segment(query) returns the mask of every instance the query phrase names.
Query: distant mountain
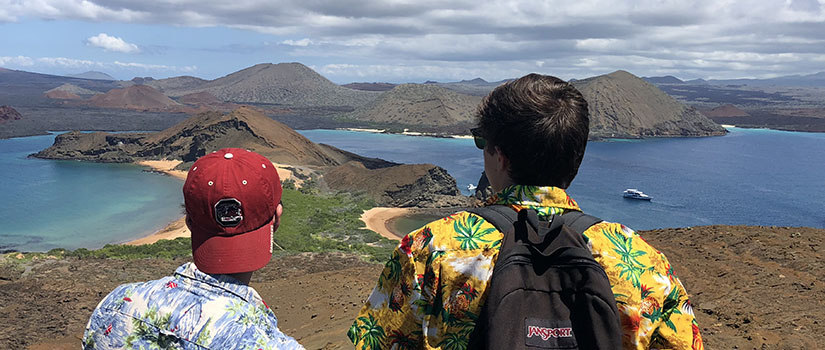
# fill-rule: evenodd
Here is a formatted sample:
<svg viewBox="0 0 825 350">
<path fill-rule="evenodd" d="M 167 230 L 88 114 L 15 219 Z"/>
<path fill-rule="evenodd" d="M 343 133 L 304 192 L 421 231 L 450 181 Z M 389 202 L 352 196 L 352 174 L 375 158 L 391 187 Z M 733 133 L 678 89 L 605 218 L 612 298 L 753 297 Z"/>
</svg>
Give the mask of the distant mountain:
<svg viewBox="0 0 825 350">
<path fill-rule="evenodd" d="M 485 96 L 496 87 L 514 79 L 507 79 L 495 82 L 488 82 L 480 78 L 476 78 L 471 80 L 464 80 L 457 82 L 439 83 L 433 82 L 432 84 L 448 89 L 464 94 L 476 96 Z"/>
<path fill-rule="evenodd" d="M 663 76 L 659 77 L 644 77 L 643 79 L 648 82 L 654 84 L 684 84 L 685 82 L 673 76 Z"/>
<path fill-rule="evenodd" d="M 52 99 L 79 100 L 83 98 L 82 96 L 91 96 L 101 94 L 101 92 L 82 88 L 75 85 L 68 83 L 62 85 L 53 89 L 47 90 L 43 95 Z"/>
<path fill-rule="evenodd" d="M 88 104 L 92 106 L 106 108 L 114 108 L 140 110 L 164 110 L 172 107 L 179 106 L 179 103 L 171 99 L 150 86 L 142 85 L 137 85 L 119 89 L 113 89 L 104 94 L 96 95 L 88 100 Z"/>
<path fill-rule="evenodd" d="M 180 90 L 191 90 L 199 87 L 208 82 L 209 81 L 195 77 L 189 76 L 180 76 L 176 77 L 149 81 L 144 81 L 143 84 L 150 86 L 162 92 L 172 92 Z"/>
<path fill-rule="evenodd" d="M 300 63 L 281 63 L 277 64 L 259 64 L 211 81 L 192 87 L 163 87 L 165 93 L 170 96 L 181 96 L 198 92 L 209 92 L 221 100 L 239 103 L 260 103 L 281 105 L 287 107 L 347 107 L 352 108 L 364 105 L 377 97 L 377 93 L 350 89 L 336 85 L 316 72 Z"/>
<path fill-rule="evenodd" d="M 707 111 L 703 111 L 702 114 L 710 118 L 736 117 L 746 117 L 751 116 L 743 110 L 742 110 L 731 104 L 726 104 Z"/>
<path fill-rule="evenodd" d="M 4 105 L 0 107 L 0 123 L 2 123 L 13 120 L 18 120 L 22 119 L 22 115 L 17 111 L 13 108 L 9 106 Z"/>
<path fill-rule="evenodd" d="M 101 92 L 107 91 L 118 86 L 117 82 L 111 81 L 85 79 L 60 76 L 5 69 L 0 69 L 0 96 L 13 96 L 18 97 L 15 100 L 28 105 L 36 106 L 44 100 L 43 96 L 46 91 L 59 87 L 65 84 L 70 84 L 85 89 Z"/>
<path fill-rule="evenodd" d="M 390 124 L 416 126 L 446 126 L 472 122 L 474 113 L 480 101 L 480 97 L 462 94 L 437 86 L 426 84 L 402 84 L 383 94 L 374 101 L 346 116 L 357 120 L 381 124 Z"/>
<path fill-rule="evenodd" d="M 366 91 L 386 91 L 390 90 L 398 84 L 386 83 L 381 83 L 375 82 L 376 83 L 357 82 L 354 83 L 350 83 L 342 85 L 341 86 L 352 89 Z"/>
<path fill-rule="evenodd" d="M 651 84 L 625 71 L 618 71 L 608 74 L 577 81 L 573 83 L 582 93 L 588 102 L 591 117 L 590 124 L 590 137 L 603 138 L 619 137 L 617 138 L 723 135 L 726 131 L 722 127 L 710 120 L 691 107 L 684 105 Z"/>
<path fill-rule="evenodd" d="M 804 75 L 793 75 L 764 79 L 713 79 L 707 80 L 707 83 L 715 85 L 745 85 L 761 87 L 775 86 L 796 87 L 825 87 L 825 71 L 812 74 Z"/>
<path fill-rule="evenodd" d="M 105 73 L 97 71 L 89 71 L 84 73 L 76 74 L 70 74 L 65 76 L 69 77 L 96 80 L 102 80 L 113 81 L 118 80 L 113 77 Z"/>
</svg>

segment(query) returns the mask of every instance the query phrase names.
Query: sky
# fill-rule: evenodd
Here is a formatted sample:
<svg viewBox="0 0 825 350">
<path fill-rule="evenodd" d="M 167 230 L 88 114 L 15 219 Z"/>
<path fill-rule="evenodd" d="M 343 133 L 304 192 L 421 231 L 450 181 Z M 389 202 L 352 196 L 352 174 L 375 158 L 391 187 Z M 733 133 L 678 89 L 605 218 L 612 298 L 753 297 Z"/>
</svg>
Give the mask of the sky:
<svg viewBox="0 0 825 350">
<path fill-rule="evenodd" d="M 139 76 L 159 78 L 188 75 L 211 80 L 259 63 L 301 62 L 336 83 L 454 81 L 479 77 L 492 82 L 534 72 L 579 79 L 623 69 L 639 76 L 672 75 L 684 79 L 766 78 L 825 71 L 825 0 L 616 0 L 604 1 L 508 0 L 496 1 L 474 0 L 232 0 L 0 0 L 0 67 L 50 74 L 73 74 L 96 70 L 124 80 Z"/>
</svg>

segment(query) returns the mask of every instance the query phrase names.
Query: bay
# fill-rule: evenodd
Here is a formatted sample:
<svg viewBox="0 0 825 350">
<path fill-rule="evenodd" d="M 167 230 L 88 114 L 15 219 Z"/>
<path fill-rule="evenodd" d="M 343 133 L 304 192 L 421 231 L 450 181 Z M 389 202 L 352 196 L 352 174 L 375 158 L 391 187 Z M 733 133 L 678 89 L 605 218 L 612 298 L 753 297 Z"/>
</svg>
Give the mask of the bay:
<svg viewBox="0 0 825 350">
<path fill-rule="evenodd" d="M 102 164 L 86 162 L 47 160 L 26 157 L 30 154 L 45 149 L 53 143 L 55 135 L 44 135 L 0 140 L 0 228 L 0 250 L 45 251 L 54 248 L 97 248 L 109 243 L 120 243 L 153 233 L 182 215 L 182 182 L 171 177 L 140 171 L 142 167 L 130 164 Z"/>
<path fill-rule="evenodd" d="M 825 134 L 752 129 L 730 128 L 728 135 L 719 137 L 633 140 L 616 140 L 605 142 L 590 142 L 578 175 L 569 189 L 570 194 L 586 212 L 610 221 L 620 222 L 635 229 L 648 229 L 718 224 L 745 225 L 802 226 L 825 228 Z M 478 182 L 483 166 L 481 150 L 475 148 L 472 140 L 381 134 L 340 130 L 306 130 L 300 132 L 314 142 L 329 144 L 358 154 L 403 163 L 430 163 L 443 167 L 454 177 L 465 194 L 467 184 Z M 621 194 L 626 188 L 636 188 L 654 197 L 650 202 L 626 199 Z"/>
</svg>

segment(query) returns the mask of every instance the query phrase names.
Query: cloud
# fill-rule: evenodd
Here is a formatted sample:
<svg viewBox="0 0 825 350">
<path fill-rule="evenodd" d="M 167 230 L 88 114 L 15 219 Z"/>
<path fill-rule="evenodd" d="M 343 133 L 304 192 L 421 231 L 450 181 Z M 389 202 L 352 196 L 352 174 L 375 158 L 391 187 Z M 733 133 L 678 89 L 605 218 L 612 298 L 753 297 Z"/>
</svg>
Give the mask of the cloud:
<svg viewBox="0 0 825 350">
<path fill-rule="evenodd" d="M 12 57 L 6 56 L 0 56 L 0 66 L 28 67 L 35 65 L 34 64 L 34 60 L 29 57 L 21 56 Z"/>
<path fill-rule="evenodd" d="M 785 72 L 789 74 L 821 70 L 821 56 L 825 54 L 825 0 L 788 0 L 784 1 L 740 0 L 721 1 L 711 0 L 664 1 L 658 0 L 594 0 L 573 2 L 561 0 L 468 0 L 450 1 L 428 0 L 347 0 L 331 1 L 309 0 L 240 0 L 229 3 L 221 0 L 42 0 L 34 1 L 0 0 L 0 22 L 32 18 L 150 24 L 193 27 L 222 27 L 253 31 L 274 36 L 280 53 L 293 59 L 318 65 L 351 64 L 349 68 L 326 68 L 343 77 L 345 69 L 352 69 L 350 77 L 368 73 L 364 67 L 374 67 L 378 73 L 397 74 L 408 72 L 413 77 L 422 76 L 413 69 L 445 76 L 472 74 L 477 70 L 462 68 L 471 64 L 490 69 L 486 75 L 498 75 L 498 69 L 542 70 L 584 76 L 591 73 L 627 69 L 641 75 L 662 72 L 719 75 L 727 68 L 733 73 L 756 77 Z M 142 48 L 103 33 L 90 39 L 88 44 L 119 52 L 137 52 Z"/>
<path fill-rule="evenodd" d="M 114 72 L 121 72 L 126 74 L 149 73 L 166 75 L 170 74 L 190 73 L 198 71 L 198 67 L 193 65 L 187 66 L 180 66 L 117 61 L 109 62 L 78 59 L 62 57 L 41 57 L 35 58 L 24 56 L 9 57 L 0 56 L 0 66 L 13 69 L 21 69 L 45 72 L 52 74 L 57 74 L 74 73 L 85 70 L 98 70 Z"/>
<path fill-rule="evenodd" d="M 105 33 L 101 33 L 96 36 L 89 37 L 87 40 L 87 45 L 102 48 L 107 51 L 110 51 L 126 53 L 137 53 L 141 51 L 136 44 L 129 43 L 118 37 L 111 36 Z"/>
</svg>

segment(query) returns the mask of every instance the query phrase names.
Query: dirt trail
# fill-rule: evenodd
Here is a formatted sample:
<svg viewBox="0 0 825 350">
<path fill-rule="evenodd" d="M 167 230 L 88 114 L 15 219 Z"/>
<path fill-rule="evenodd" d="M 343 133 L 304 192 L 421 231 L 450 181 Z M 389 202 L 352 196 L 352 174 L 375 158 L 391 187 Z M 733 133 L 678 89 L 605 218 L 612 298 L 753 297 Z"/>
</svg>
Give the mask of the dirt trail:
<svg viewBox="0 0 825 350">
<path fill-rule="evenodd" d="M 647 231 L 641 233 L 646 240 L 666 254 L 690 293 L 707 349 L 825 349 L 821 338 L 825 331 L 825 297 L 825 260 L 823 256 L 825 229 L 730 226 L 703 227 Z M 39 260 L 19 265 L 28 271 L 21 275 L 20 270 L 10 268 L 3 260 L 15 259 L 13 254 L 0 256 L 0 349 L 77 349 L 88 317 L 100 299 L 118 284 L 159 278 L 170 273 L 185 260 L 174 261 L 151 259 L 132 261 L 88 259 Z M 338 253 L 306 253 L 273 258 L 270 264 L 254 276 L 252 284 L 274 310 L 283 331 L 297 339 L 309 349 L 350 349 L 345 332 L 381 272 L 381 264 L 365 263 L 353 255 Z"/>
</svg>

